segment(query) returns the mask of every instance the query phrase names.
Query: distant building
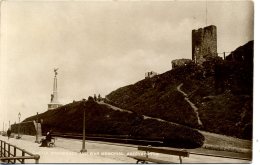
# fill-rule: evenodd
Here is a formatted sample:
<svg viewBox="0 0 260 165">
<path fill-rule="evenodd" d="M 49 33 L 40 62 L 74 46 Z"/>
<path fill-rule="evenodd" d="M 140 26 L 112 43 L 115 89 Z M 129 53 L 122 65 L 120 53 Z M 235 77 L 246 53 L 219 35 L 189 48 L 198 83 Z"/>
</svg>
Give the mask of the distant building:
<svg viewBox="0 0 260 165">
<path fill-rule="evenodd" d="M 51 94 L 51 101 L 48 105 L 48 110 L 52 110 L 57 108 L 63 105 L 59 103 L 58 98 L 57 83 L 57 73 L 58 75 L 57 70 L 59 69 L 54 69 L 55 74 L 54 79 L 53 90 L 53 94 Z"/>
<path fill-rule="evenodd" d="M 205 61 L 207 56 L 217 56 L 217 30 L 216 26 L 212 25 L 196 30 L 192 30 L 192 60 L 197 64 L 201 64 Z"/>
<path fill-rule="evenodd" d="M 155 73 L 157 72 L 151 71 L 150 72 L 146 72 L 145 74 L 145 78 L 151 78 L 159 74 Z"/>
<path fill-rule="evenodd" d="M 180 66 L 184 66 L 192 62 L 192 60 L 190 59 L 175 59 L 177 60 L 172 60 L 171 64 L 172 62 L 172 69 L 174 69 L 176 67 Z"/>
</svg>

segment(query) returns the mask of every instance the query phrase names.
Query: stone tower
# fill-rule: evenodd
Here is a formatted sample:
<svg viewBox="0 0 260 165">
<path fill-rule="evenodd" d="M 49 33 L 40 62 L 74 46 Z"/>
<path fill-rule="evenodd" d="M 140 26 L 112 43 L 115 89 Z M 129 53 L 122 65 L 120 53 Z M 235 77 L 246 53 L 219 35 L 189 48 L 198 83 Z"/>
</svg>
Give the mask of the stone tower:
<svg viewBox="0 0 260 165">
<path fill-rule="evenodd" d="M 54 77 L 53 90 L 53 94 L 51 94 L 51 101 L 48 105 L 48 110 L 52 110 L 57 108 L 63 105 L 59 103 L 58 100 L 57 84 L 57 74 L 58 74 L 57 72 L 58 68 L 56 69 L 54 69 L 55 76 Z"/>
<path fill-rule="evenodd" d="M 217 30 L 216 26 L 212 25 L 196 30 L 192 30 L 192 59 L 195 63 L 200 64 L 202 64 L 207 56 L 217 56 Z"/>
</svg>

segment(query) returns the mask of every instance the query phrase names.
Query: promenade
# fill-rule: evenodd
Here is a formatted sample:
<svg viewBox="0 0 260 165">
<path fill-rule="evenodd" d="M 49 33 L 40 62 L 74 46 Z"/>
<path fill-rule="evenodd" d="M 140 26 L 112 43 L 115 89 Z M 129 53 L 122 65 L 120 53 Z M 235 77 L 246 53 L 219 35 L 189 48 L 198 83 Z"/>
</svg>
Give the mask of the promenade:
<svg viewBox="0 0 260 165">
<path fill-rule="evenodd" d="M 40 144 L 35 143 L 35 136 L 22 135 L 22 139 L 16 139 L 12 138 L 8 140 L 7 137 L 1 136 L 0 135 L 0 139 L 24 149 L 34 154 L 40 154 L 40 163 L 135 163 L 135 160 L 127 157 L 127 155 L 133 155 L 142 154 L 143 152 L 138 151 L 136 145 L 129 145 L 112 143 L 104 142 L 90 141 L 86 141 L 86 145 L 87 153 L 79 153 L 82 146 L 82 140 L 60 138 L 58 137 L 55 144 L 56 146 L 51 148 L 43 147 L 39 147 Z M 183 163 L 250 163 L 249 161 L 245 160 L 216 157 L 191 154 L 188 158 L 183 158 Z M 179 161 L 178 156 L 172 156 L 153 153 L 155 154 L 151 155 L 155 158 L 159 158 L 165 160 L 172 161 L 178 163 Z M 34 160 L 27 160 L 26 163 L 34 163 Z"/>
</svg>

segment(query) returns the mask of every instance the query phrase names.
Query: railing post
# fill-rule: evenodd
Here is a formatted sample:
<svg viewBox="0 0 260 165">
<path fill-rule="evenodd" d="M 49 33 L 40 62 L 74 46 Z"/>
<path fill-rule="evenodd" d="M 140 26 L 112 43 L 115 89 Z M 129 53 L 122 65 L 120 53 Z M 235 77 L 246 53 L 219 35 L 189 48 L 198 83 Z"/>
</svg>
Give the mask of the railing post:
<svg viewBox="0 0 260 165">
<path fill-rule="evenodd" d="M 10 157 L 10 144 L 8 144 L 8 157 Z M 10 163 L 10 160 L 8 160 L 8 163 Z"/>
<path fill-rule="evenodd" d="M 23 149 L 22 152 L 22 156 L 25 156 L 25 153 Z M 24 160 L 26 160 L 22 158 L 22 160 L 21 164 L 24 164 Z"/>
<path fill-rule="evenodd" d="M 14 157 L 16 157 L 16 147 L 14 147 Z M 16 164 L 16 159 L 14 159 L 14 164 Z"/>
<path fill-rule="evenodd" d="M 4 142 L 4 157 L 6 157 L 6 142 Z"/>
<path fill-rule="evenodd" d="M 0 153 L 0 157 L 2 157 L 2 139 L 1 141 L 1 148 Z"/>
<path fill-rule="evenodd" d="M 34 154 L 35 160 L 35 164 L 39 164 L 39 161 L 40 157 L 37 153 L 35 156 Z"/>
</svg>

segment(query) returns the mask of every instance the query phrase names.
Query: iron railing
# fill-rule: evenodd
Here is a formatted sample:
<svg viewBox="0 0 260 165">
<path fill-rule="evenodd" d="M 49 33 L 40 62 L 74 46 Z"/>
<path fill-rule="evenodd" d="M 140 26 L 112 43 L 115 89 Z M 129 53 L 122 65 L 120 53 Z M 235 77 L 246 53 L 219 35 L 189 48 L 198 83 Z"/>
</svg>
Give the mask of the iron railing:
<svg viewBox="0 0 260 165">
<path fill-rule="evenodd" d="M 19 163 L 24 164 L 26 159 L 34 159 L 36 164 L 40 163 L 39 162 L 40 156 L 37 154 L 33 154 L 27 151 L 16 146 L 1 140 L 0 139 L 1 145 L 0 143 L 1 148 L 0 153 L 0 162 L 12 163 L 16 164 L 14 163 L 21 162 Z"/>
</svg>

